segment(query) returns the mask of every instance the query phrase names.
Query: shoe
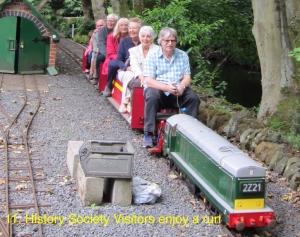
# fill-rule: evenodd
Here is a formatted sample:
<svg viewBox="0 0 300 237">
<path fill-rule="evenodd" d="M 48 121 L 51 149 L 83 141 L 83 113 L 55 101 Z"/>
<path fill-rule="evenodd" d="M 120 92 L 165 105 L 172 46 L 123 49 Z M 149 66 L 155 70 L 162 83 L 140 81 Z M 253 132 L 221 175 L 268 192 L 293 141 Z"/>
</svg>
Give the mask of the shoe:
<svg viewBox="0 0 300 237">
<path fill-rule="evenodd" d="M 93 74 L 89 74 L 88 79 L 91 80 L 93 79 Z"/>
<path fill-rule="evenodd" d="M 123 114 L 125 114 L 127 111 L 127 104 L 124 104 L 122 103 L 119 109 L 119 112 Z"/>
<path fill-rule="evenodd" d="M 98 84 L 98 80 L 94 78 L 94 79 L 91 80 L 91 82 L 93 85 L 97 85 Z"/>
<path fill-rule="evenodd" d="M 153 147 L 152 136 L 152 134 L 148 132 L 144 132 L 144 137 L 142 142 L 142 146 L 145 148 Z"/>
<path fill-rule="evenodd" d="M 110 89 L 106 86 L 103 92 L 103 96 L 106 97 L 110 97 L 111 95 L 111 89 Z"/>
</svg>

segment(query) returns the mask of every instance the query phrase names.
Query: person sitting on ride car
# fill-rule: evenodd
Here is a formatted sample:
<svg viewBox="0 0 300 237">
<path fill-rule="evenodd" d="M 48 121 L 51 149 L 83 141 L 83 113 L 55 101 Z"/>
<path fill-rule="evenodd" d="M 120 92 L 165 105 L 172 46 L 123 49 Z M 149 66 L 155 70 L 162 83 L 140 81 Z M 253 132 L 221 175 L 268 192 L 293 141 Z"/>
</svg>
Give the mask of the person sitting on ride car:
<svg viewBox="0 0 300 237">
<path fill-rule="evenodd" d="M 153 43 L 155 37 L 155 33 L 151 26 L 142 26 L 139 32 L 139 39 L 141 43 L 140 45 L 134 47 L 129 49 L 130 67 L 131 69 L 130 73 L 129 71 L 123 72 L 123 71 L 118 73 L 118 78 L 123 84 L 121 105 L 119 109 L 120 113 L 126 113 L 127 110 L 128 98 L 130 98 L 130 91 L 135 87 L 143 87 L 144 82 L 143 71 L 143 64 L 145 59 L 148 54 L 158 49 L 158 46 Z M 126 76 L 126 73 L 130 75 Z"/>
<path fill-rule="evenodd" d="M 102 69 L 102 74 L 107 76 L 108 72 L 108 66 L 110 61 L 112 60 L 116 60 L 117 56 L 118 46 L 120 42 L 120 40 L 127 36 L 128 36 L 128 27 L 129 19 L 125 18 L 120 18 L 122 19 L 119 19 L 112 33 L 109 34 L 107 38 L 106 45 L 106 51 L 107 55 L 103 64 Z"/>
<path fill-rule="evenodd" d="M 119 68 L 123 71 L 130 70 L 130 63 L 126 62 L 129 58 L 129 54 L 128 50 L 131 48 L 140 44 L 138 35 L 140 29 L 142 25 L 142 23 L 141 19 L 137 18 L 133 18 L 129 20 L 128 28 L 128 32 L 129 36 L 126 37 L 121 40 L 119 45 L 118 48 L 117 59 L 115 60 L 111 60 L 108 67 L 108 73 L 107 84 L 104 90 L 103 95 L 103 96 L 108 97 L 110 98 L 113 85 L 112 84 L 113 80 L 116 76 Z"/>
<path fill-rule="evenodd" d="M 109 14 L 106 19 L 106 25 L 97 32 L 97 35 L 98 43 L 96 64 L 97 76 L 102 72 L 98 72 L 100 63 L 104 62 L 105 61 L 106 53 L 106 43 L 107 37 L 113 30 L 116 24 L 118 19 L 118 15 L 111 13 L 113 14 Z M 94 78 L 92 82 L 93 84 L 97 84 L 97 78 Z"/>
<path fill-rule="evenodd" d="M 197 119 L 200 100 L 197 94 L 189 87 L 191 79 L 190 65 L 188 55 L 183 51 L 177 48 L 176 49 L 177 37 L 176 29 L 165 27 L 160 32 L 158 36 L 158 45 L 160 46 L 158 50 L 148 55 L 144 63 L 143 71 L 144 81 L 145 112 L 144 133 L 144 137 L 142 143 L 142 147 L 153 147 L 152 138 L 156 123 L 156 113 L 162 108 L 186 108 L 186 114 L 190 115 Z"/>
<path fill-rule="evenodd" d="M 93 33 L 90 39 L 87 49 L 85 53 L 91 53 L 91 58 L 89 74 L 89 79 L 92 80 L 93 78 L 93 76 L 94 74 L 96 78 L 97 76 L 97 74 L 95 68 L 96 60 L 95 60 L 97 56 L 96 49 L 97 51 L 98 46 L 95 47 L 95 40 L 97 43 L 97 34 L 98 30 L 104 27 L 105 26 L 105 22 L 103 19 L 99 19 L 96 23 L 96 28 Z"/>
</svg>

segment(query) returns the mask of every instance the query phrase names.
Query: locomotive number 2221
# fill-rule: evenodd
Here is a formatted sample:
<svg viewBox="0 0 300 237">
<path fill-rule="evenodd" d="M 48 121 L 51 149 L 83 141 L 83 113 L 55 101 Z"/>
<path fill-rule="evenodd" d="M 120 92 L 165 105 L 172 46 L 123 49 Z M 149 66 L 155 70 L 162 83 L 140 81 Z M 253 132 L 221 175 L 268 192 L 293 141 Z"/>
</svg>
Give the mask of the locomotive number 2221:
<svg viewBox="0 0 300 237">
<path fill-rule="evenodd" d="M 243 193 L 248 192 L 262 192 L 263 190 L 262 191 L 262 187 L 261 183 L 243 183 L 242 186 L 242 191 Z"/>
</svg>

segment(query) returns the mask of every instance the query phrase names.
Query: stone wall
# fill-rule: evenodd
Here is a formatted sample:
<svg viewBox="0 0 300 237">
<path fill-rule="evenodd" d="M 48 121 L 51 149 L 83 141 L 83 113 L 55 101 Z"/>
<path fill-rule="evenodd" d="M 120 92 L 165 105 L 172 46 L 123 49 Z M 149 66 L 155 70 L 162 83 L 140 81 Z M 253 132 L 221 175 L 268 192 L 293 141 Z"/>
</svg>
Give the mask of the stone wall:
<svg viewBox="0 0 300 237">
<path fill-rule="evenodd" d="M 297 156 L 288 151 L 287 146 L 282 142 L 280 133 L 271 129 L 266 127 L 263 123 L 257 120 L 253 112 L 246 110 L 242 110 L 235 112 L 229 113 L 226 111 L 215 109 L 202 100 L 199 112 L 198 119 L 210 128 L 230 140 L 233 144 L 237 145 L 240 149 L 250 152 L 254 152 L 256 159 L 267 166 L 268 170 L 274 171 L 286 178 L 289 182 L 292 189 L 297 190 L 300 184 L 300 158 L 298 152 Z"/>
</svg>

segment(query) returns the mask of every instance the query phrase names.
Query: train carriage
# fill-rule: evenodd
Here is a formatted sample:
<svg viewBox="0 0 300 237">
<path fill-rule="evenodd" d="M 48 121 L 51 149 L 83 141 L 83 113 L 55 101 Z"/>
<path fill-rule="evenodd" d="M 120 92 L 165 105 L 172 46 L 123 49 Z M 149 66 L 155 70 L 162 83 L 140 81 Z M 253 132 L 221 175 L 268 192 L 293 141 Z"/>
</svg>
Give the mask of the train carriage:
<svg viewBox="0 0 300 237">
<path fill-rule="evenodd" d="M 170 117 L 166 122 L 166 126 L 164 134 L 164 145 L 163 154 L 168 155 L 171 159 L 171 164 L 186 175 L 193 192 L 197 193 L 209 205 L 210 209 L 222 216 L 222 221 L 227 224 L 230 228 L 235 228 L 241 230 L 247 227 L 259 227 L 264 226 L 275 227 L 276 223 L 272 209 L 265 205 L 264 201 L 265 195 L 265 169 L 259 165 L 247 155 L 200 122 L 188 115 L 181 114 Z"/>
</svg>

